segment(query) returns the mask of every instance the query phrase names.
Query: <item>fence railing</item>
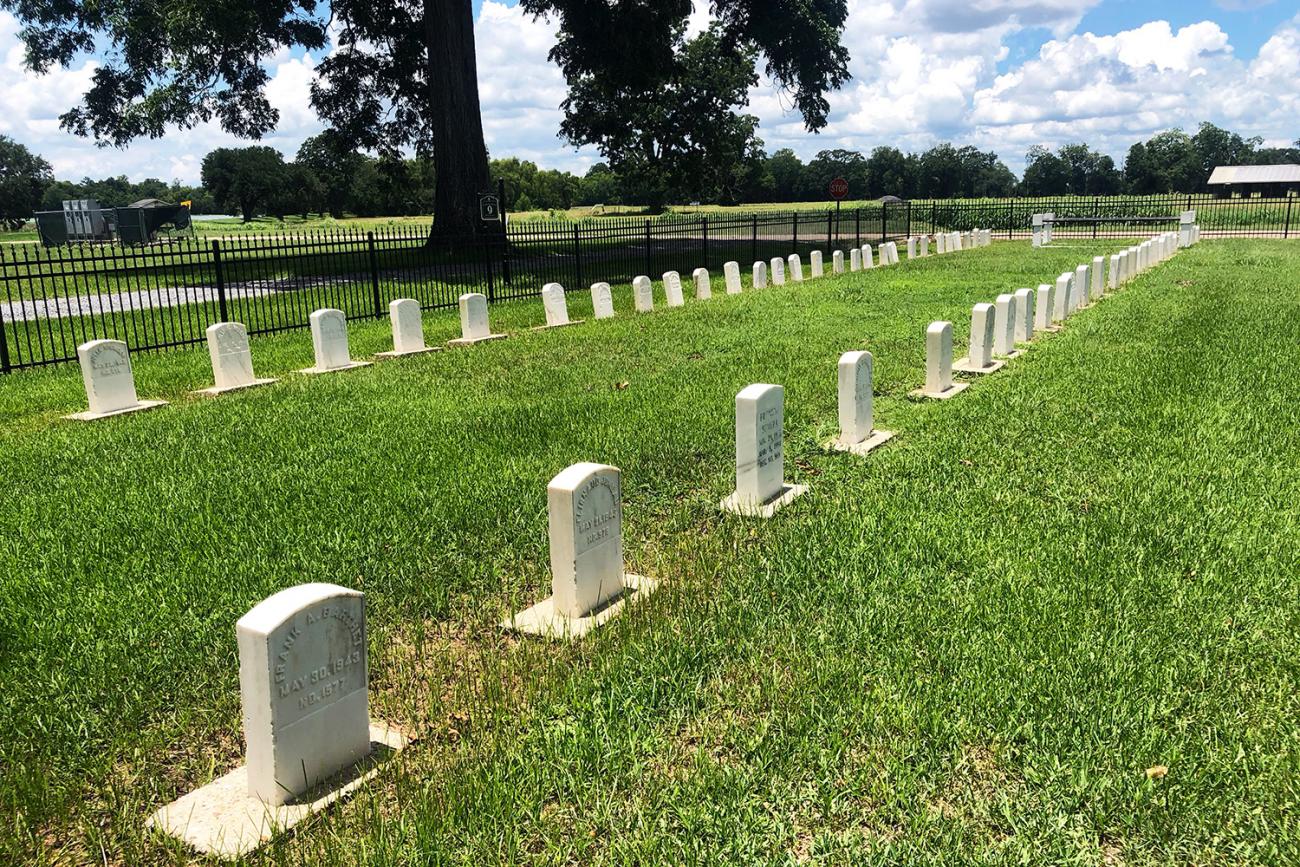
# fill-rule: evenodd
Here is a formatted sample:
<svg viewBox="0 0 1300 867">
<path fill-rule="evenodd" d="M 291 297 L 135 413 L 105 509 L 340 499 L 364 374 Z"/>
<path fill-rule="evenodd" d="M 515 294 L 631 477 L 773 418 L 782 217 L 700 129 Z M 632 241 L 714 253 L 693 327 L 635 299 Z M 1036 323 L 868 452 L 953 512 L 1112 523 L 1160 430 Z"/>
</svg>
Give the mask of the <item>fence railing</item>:
<svg viewBox="0 0 1300 867">
<path fill-rule="evenodd" d="M 558 282 L 570 290 L 584 290 L 593 282 L 626 283 L 641 273 L 657 278 L 666 271 L 706 267 L 718 274 L 726 261 L 752 262 L 821 248 L 829 261 L 831 251 L 937 231 L 988 228 L 1004 238 L 1029 237 L 1032 214 L 1051 210 L 1057 217 L 1055 237 L 1116 237 L 1176 228 L 1180 211 L 1196 207 L 1203 236 L 1290 237 L 1300 212 L 1293 199 L 1213 199 L 1196 196 L 885 202 L 846 210 L 674 215 L 657 218 L 615 217 L 579 222 L 516 222 L 505 234 L 433 239 L 418 229 L 241 236 L 217 240 L 190 239 L 142 246 L 94 245 L 42 248 L 35 245 L 0 245 L 0 372 L 75 360 L 78 344 L 106 336 L 126 341 L 134 352 L 202 343 L 207 326 L 220 321 L 242 321 L 251 335 L 307 327 L 312 310 L 335 306 L 351 318 L 385 316 L 389 300 L 413 297 L 426 309 L 454 307 L 461 293 L 482 292 L 492 301 L 533 297 L 546 282 Z"/>
</svg>

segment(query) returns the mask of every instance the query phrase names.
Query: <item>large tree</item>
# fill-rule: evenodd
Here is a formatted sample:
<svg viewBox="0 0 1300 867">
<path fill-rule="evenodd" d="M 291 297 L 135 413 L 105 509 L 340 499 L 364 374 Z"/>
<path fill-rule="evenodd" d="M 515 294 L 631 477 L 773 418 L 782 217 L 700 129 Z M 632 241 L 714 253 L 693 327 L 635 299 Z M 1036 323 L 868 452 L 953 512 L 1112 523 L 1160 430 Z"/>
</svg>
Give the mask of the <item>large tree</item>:
<svg viewBox="0 0 1300 867">
<path fill-rule="evenodd" d="M 289 183 L 288 171 L 282 155 L 273 148 L 262 146 L 239 148 L 218 148 L 206 155 L 201 165 L 201 177 L 204 185 L 223 208 L 239 212 L 244 222 L 249 222 L 272 202 L 284 203 L 283 190 Z M 287 206 L 278 208 L 283 214 L 297 209 Z"/>
<path fill-rule="evenodd" d="M 52 169 L 47 161 L 31 152 L 23 145 L 6 136 L 0 135 L 0 224 L 11 229 L 18 229 L 32 214 L 40 206 L 45 189 L 53 183 Z"/>
<path fill-rule="evenodd" d="M 722 197 L 733 198 L 762 167 L 754 117 L 736 111 L 748 105 L 748 91 L 757 81 L 756 65 L 762 58 L 766 74 L 787 93 L 810 131 L 824 128 L 830 108 L 825 94 L 847 80 L 847 53 L 839 43 L 847 12 L 846 0 L 804 0 L 794 3 L 765 0 L 710 0 L 713 21 L 708 31 L 688 40 L 686 23 L 693 10 L 693 0 L 520 0 L 526 12 L 559 19 L 559 38 L 551 54 L 570 85 L 561 132 L 572 145 L 595 145 L 621 179 L 640 181 L 651 204 L 673 194 L 703 199 L 713 189 Z M 738 162 L 747 164 L 741 172 L 734 171 Z"/>
<path fill-rule="evenodd" d="M 141 136 L 159 138 L 172 128 L 216 120 L 225 131 L 256 140 L 273 130 L 280 118 L 264 92 L 269 79 L 265 64 L 281 50 L 295 47 L 319 53 L 333 39 L 334 50 L 320 62 L 312 96 L 314 108 L 348 142 L 392 157 L 408 147 L 433 157 L 437 182 L 434 200 L 435 228 L 446 233 L 477 228 L 477 194 L 489 189 L 488 164 L 480 114 L 471 0 L 170 0 L 166 3 L 70 2 L 66 0 L 0 0 L 0 7 L 11 9 L 22 23 L 29 67 L 40 73 L 106 45 L 82 103 L 61 117 L 65 129 L 119 146 Z"/>
</svg>

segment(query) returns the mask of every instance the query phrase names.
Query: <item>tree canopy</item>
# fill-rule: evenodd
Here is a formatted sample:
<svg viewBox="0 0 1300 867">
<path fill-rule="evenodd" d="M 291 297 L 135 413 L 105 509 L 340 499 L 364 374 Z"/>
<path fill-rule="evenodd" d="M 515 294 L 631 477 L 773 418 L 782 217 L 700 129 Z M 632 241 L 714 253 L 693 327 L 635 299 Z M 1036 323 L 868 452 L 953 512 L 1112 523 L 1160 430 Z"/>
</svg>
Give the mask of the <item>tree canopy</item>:
<svg viewBox="0 0 1300 867">
<path fill-rule="evenodd" d="M 40 205 L 45 190 L 54 180 L 51 166 L 46 160 L 28 150 L 25 146 L 6 136 L 0 134 L 0 223 L 11 229 L 19 228 Z"/>
</svg>

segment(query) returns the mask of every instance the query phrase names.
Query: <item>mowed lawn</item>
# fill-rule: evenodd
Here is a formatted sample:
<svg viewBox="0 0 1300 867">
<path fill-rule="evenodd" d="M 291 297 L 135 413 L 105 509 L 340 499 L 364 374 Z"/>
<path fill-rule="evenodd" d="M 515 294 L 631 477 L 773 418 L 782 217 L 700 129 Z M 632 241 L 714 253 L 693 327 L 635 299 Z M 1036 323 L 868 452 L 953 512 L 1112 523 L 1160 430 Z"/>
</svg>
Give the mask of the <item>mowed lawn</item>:
<svg viewBox="0 0 1300 867">
<path fill-rule="evenodd" d="M 294 374 L 312 359 L 306 332 L 253 340 L 255 366 L 280 384 L 214 400 L 186 395 L 210 382 L 206 349 L 135 357 L 138 393 L 173 406 L 91 425 L 59 420 L 85 403 L 73 366 L 0 379 L 0 463 L 6 483 L 0 541 L 0 863 L 186 863 L 193 855 L 142 831 L 151 811 L 241 762 L 235 620 L 262 597 L 298 582 L 333 581 L 368 594 L 372 713 L 420 737 L 366 792 L 252 858 L 255 863 L 436 864 L 1290 864 L 1300 859 L 1300 247 L 1282 242 L 1210 241 L 1178 254 L 950 402 L 917 402 L 927 322 L 951 318 L 962 355 L 972 303 L 1049 280 L 1117 243 L 1033 251 L 1026 241 L 726 298 L 718 278 L 713 301 L 637 317 L 622 286 L 615 320 L 538 333 L 539 303 L 494 306 L 493 325 L 512 339 L 316 378 Z M 501 636 L 494 623 L 549 593 L 545 483 L 565 466 L 587 459 L 623 468 L 627 568 L 663 580 L 664 589 L 585 641 L 565 646 Z M 754 381 L 786 386 L 786 477 L 811 491 L 770 522 L 720 515 L 716 505 L 734 486 L 733 395 Z M 877 425 L 900 435 L 867 460 L 822 450 L 835 431 L 836 357 L 862 347 L 875 353 Z M 391 347 L 386 321 L 352 323 L 354 357 Z M 425 315 L 430 342 L 456 335 L 455 313 Z M 590 319 L 586 292 L 571 293 L 570 315 Z"/>
</svg>

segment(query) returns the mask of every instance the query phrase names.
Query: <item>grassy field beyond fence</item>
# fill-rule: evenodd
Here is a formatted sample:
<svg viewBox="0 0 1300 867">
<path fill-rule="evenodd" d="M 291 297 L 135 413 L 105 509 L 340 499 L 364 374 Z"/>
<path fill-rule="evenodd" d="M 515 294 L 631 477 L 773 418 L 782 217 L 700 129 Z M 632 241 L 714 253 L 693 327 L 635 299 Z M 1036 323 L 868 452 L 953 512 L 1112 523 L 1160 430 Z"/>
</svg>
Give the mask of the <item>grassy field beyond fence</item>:
<svg viewBox="0 0 1300 867">
<path fill-rule="evenodd" d="M 927 322 L 952 319 L 961 355 L 973 303 L 1044 282 L 1118 243 L 1081 241 L 1063 250 L 1008 244 L 836 277 L 634 315 L 629 289 L 616 286 L 617 319 L 594 323 L 586 292 L 569 294 L 576 327 L 533 333 L 543 314 L 534 300 L 494 305 L 491 322 L 511 339 L 316 378 L 293 374 L 312 359 L 306 331 L 253 338 L 255 369 L 280 384 L 212 400 L 192 396 L 212 375 L 204 347 L 135 357 L 138 393 L 173 406 L 91 425 L 60 420 L 85 404 L 75 366 L 20 372 L 0 380 L 0 463 L 8 489 L 0 506 L 0 811 L 0 862 L 183 864 L 190 854 L 142 832 L 149 812 L 241 762 L 235 620 L 264 596 L 302 581 L 331 581 L 365 591 L 369 608 L 372 712 L 420 737 L 363 793 L 252 859 L 261 864 L 1286 864 L 1299 862 L 1300 647 L 1300 411 L 1293 385 L 1300 358 L 1300 248 L 1269 241 L 1207 241 L 1146 274 L 950 402 L 917 402 Z M 564 646 L 501 636 L 496 621 L 548 594 L 545 482 L 575 461 L 607 461 L 623 468 L 627 569 L 662 579 L 664 589 L 588 640 Z M 716 504 L 734 485 L 733 395 L 754 381 L 786 386 L 786 477 L 811 491 L 769 523 L 721 515 Z M 822 450 L 835 431 L 836 358 L 861 347 L 875 353 L 876 422 L 899 438 L 866 460 Z M 386 321 L 351 323 L 355 358 L 391 347 Z M 425 316 L 430 343 L 458 333 L 454 310 Z"/>
</svg>

